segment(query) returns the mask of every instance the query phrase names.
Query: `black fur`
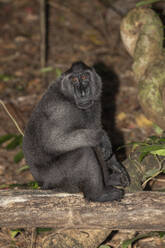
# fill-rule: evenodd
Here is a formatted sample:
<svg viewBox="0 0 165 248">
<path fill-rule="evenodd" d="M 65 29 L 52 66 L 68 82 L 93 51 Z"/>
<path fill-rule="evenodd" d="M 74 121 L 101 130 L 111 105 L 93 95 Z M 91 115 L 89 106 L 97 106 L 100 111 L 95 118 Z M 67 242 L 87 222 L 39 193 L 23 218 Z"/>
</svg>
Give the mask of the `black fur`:
<svg viewBox="0 0 165 248">
<path fill-rule="evenodd" d="M 112 186 L 120 185 L 124 186 L 128 185 L 129 181 L 127 173 L 124 168 L 120 165 L 112 151 L 111 143 L 106 133 L 102 128 L 101 123 L 101 107 L 100 100 L 102 83 L 100 78 L 93 68 L 87 66 L 81 62 L 75 62 L 69 70 L 64 73 L 57 81 L 50 86 L 33 112 L 27 125 L 23 142 L 23 149 L 26 160 L 30 167 L 31 172 L 37 182 L 45 189 L 55 189 L 68 192 L 83 192 L 85 197 L 89 200 L 102 202 L 105 201 L 120 200 L 123 195 L 123 191 Z M 106 170 L 103 171 L 93 149 L 96 145 L 101 151 L 106 164 Z"/>
</svg>

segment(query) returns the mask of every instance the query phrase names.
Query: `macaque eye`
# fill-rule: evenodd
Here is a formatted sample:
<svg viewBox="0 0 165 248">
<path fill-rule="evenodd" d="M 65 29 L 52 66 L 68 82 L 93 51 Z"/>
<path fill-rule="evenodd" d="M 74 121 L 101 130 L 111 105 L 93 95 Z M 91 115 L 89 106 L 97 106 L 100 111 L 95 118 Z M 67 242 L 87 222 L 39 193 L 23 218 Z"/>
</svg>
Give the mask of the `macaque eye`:
<svg viewBox="0 0 165 248">
<path fill-rule="evenodd" d="M 83 80 L 87 79 L 86 75 L 82 75 L 81 79 Z"/>
<path fill-rule="evenodd" d="M 71 81 L 72 79 L 72 83 L 77 83 L 78 81 L 78 77 L 72 77 Z"/>
<path fill-rule="evenodd" d="M 82 80 L 87 80 L 89 78 L 88 75 L 83 74 L 81 77 Z"/>
</svg>

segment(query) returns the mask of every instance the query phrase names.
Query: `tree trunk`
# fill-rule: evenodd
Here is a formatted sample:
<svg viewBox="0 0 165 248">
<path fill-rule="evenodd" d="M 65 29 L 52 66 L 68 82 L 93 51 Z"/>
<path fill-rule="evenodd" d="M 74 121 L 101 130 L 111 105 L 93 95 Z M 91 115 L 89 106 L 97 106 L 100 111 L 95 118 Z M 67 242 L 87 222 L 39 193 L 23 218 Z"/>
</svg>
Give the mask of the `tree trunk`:
<svg viewBox="0 0 165 248">
<path fill-rule="evenodd" d="M 163 25 L 157 13 L 156 13 L 150 8 L 135 8 L 130 11 L 122 21 L 120 30 L 122 39 L 126 49 L 133 58 L 133 70 L 135 79 L 138 85 L 138 95 L 139 101 L 144 112 L 148 118 L 158 125 L 164 130 L 165 128 L 165 59 L 163 45 L 164 38 L 163 29 Z"/>
</svg>

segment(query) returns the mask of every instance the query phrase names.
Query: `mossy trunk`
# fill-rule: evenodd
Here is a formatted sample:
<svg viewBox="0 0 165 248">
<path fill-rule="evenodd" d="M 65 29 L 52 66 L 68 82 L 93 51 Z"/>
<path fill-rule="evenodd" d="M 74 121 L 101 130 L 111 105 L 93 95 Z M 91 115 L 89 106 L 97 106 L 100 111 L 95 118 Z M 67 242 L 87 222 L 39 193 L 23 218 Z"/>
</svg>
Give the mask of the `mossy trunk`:
<svg viewBox="0 0 165 248">
<path fill-rule="evenodd" d="M 121 24 L 121 36 L 124 44 L 127 50 L 134 60 L 133 65 L 133 70 L 135 79 L 137 83 L 138 91 L 138 95 L 139 101 L 144 112 L 148 118 L 158 125 L 163 129 L 165 129 L 165 54 L 163 50 L 163 34 L 164 28 L 162 23 L 158 15 L 152 9 L 148 8 L 140 8 L 142 7 L 131 10 L 123 20 Z"/>
</svg>

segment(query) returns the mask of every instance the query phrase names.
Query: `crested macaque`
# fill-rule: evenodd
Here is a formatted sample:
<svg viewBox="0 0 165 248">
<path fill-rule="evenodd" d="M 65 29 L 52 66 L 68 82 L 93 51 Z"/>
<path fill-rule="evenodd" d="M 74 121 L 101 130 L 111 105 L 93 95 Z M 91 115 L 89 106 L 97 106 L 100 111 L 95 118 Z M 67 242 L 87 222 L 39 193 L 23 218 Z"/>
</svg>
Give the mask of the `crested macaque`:
<svg viewBox="0 0 165 248">
<path fill-rule="evenodd" d="M 114 186 L 121 186 L 126 187 L 129 183 L 129 177 L 125 169 L 117 160 L 115 155 L 112 150 L 111 142 L 103 128 L 101 122 L 101 97 L 102 83 L 101 79 L 94 69 L 81 62 L 74 62 L 70 69 L 63 73 L 48 89 L 32 113 L 31 117 L 26 127 L 25 134 L 23 141 L 23 149 L 26 161 L 30 167 L 31 173 L 40 186 L 44 189 L 54 189 L 58 191 L 62 191 L 72 193 L 82 192 L 87 200 L 101 202 L 119 200 L 123 197 L 124 191 Z M 105 164 L 104 169 L 101 165 L 99 160 L 96 155 L 95 148 L 99 149 Z"/>
</svg>

